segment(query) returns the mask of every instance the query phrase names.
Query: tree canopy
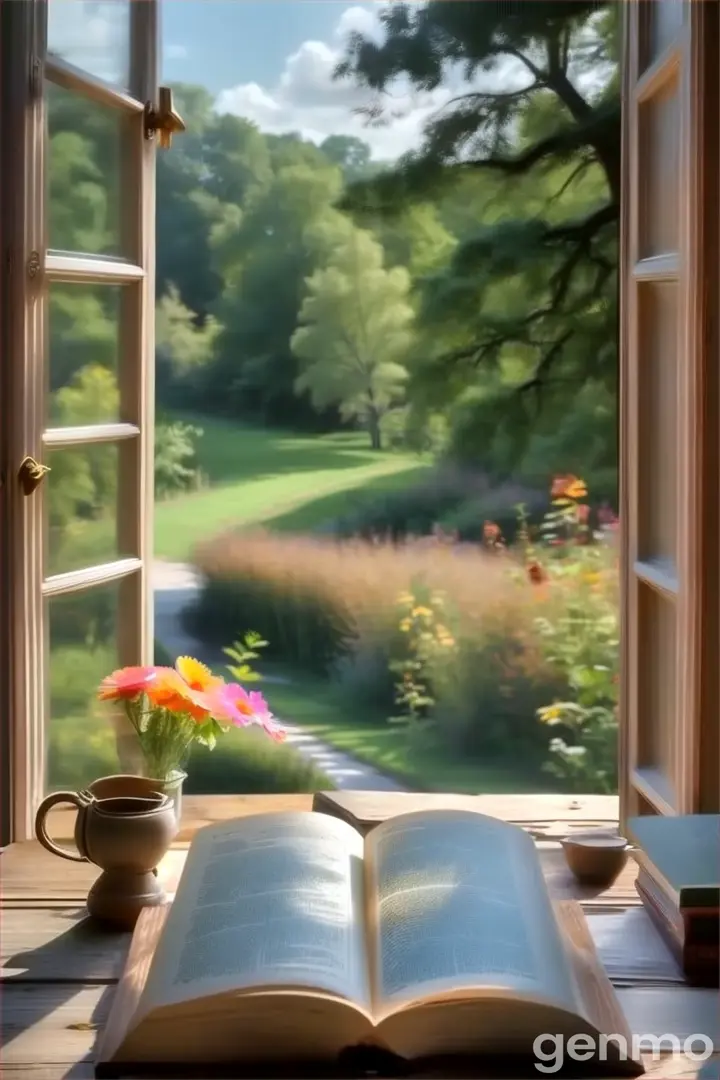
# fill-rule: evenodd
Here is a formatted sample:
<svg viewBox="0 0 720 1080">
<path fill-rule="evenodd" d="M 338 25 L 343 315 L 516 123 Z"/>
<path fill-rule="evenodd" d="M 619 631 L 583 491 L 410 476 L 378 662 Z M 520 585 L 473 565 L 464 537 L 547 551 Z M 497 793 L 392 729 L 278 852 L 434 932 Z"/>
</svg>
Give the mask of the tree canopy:
<svg viewBox="0 0 720 1080">
<path fill-rule="evenodd" d="M 381 123 L 387 93 L 402 80 L 417 92 L 447 88 L 447 102 L 426 127 L 423 144 L 392 170 L 353 185 L 344 203 L 357 214 L 393 214 L 415 200 L 435 203 L 479 185 L 505 204 L 501 216 L 478 215 L 458 242 L 451 259 L 425 284 L 424 317 L 444 339 L 443 348 L 428 351 L 424 374 L 432 389 L 453 397 L 459 385 L 471 383 L 476 369 L 503 373 L 501 381 L 489 374 L 486 399 L 496 417 L 498 405 L 515 431 L 531 432 L 529 407 L 563 411 L 589 378 L 614 389 L 616 377 L 616 252 L 620 194 L 620 104 L 617 75 L 619 5 L 570 0 L 528 2 L 499 0 L 470 4 L 434 0 L 421 4 L 396 3 L 382 10 L 383 39 L 379 42 L 354 34 L 337 78 L 353 79 L 376 93 L 368 115 Z M 523 392 L 511 401 L 498 387 Z"/>
</svg>

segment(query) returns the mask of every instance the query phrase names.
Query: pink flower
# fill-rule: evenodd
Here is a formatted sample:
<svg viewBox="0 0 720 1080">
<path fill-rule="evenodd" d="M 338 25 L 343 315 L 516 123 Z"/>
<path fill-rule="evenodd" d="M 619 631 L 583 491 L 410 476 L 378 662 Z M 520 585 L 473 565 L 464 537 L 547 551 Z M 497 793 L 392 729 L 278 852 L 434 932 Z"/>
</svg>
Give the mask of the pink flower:
<svg viewBox="0 0 720 1080">
<path fill-rule="evenodd" d="M 261 725 L 269 736 L 276 741 L 284 741 L 286 733 L 273 716 L 262 694 L 257 691 L 247 691 L 238 684 L 229 684 L 221 687 L 214 696 L 215 707 L 214 712 L 218 719 L 225 719 L 239 726 Z"/>
<path fill-rule="evenodd" d="M 147 690 L 157 680 L 157 669 L 153 667 L 137 666 L 130 666 L 115 671 L 103 679 L 98 690 L 98 696 L 100 700 L 110 701 L 115 700 L 131 700 Z"/>
</svg>

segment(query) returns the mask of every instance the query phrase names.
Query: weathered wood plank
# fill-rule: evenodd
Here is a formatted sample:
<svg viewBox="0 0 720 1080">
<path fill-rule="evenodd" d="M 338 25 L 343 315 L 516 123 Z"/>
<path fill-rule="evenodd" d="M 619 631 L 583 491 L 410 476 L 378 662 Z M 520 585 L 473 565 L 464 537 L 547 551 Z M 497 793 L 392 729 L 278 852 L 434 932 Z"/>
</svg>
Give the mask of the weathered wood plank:
<svg viewBox="0 0 720 1080">
<path fill-rule="evenodd" d="M 2 1033 L 2 1066 L 23 1063 L 37 1065 L 63 1064 L 70 1065 L 90 1059 L 99 1028 L 106 1022 L 114 987 L 48 983 L 7 983 L 3 987 L 3 1005 L 0 1026 Z"/>
<path fill-rule="evenodd" d="M 10 846 L 2 857 L 2 902 L 24 902 L 36 905 L 49 901 L 82 902 L 99 871 L 92 864 L 68 862 L 50 854 L 35 841 Z M 613 886 L 605 890 L 578 886 L 567 867 L 562 851 L 558 844 L 546 844 L 538 848 L 549 891 L 556 899 L 577 899 L 589 908 L 638 905 L 640 901 L 634 888 L 637 866 L 631 859 Z M 176 846 L 166 857 L 160 870 L 165 887 L 172 892 L 176 888 L 188 847 Z"/>
<path fill-rule="evenodd" d="M 2 934 L 0 938 L 0 976 L 5 982 L 40 981 L 91 983 L 95 982 L 109 983 L 118 979 L 122 973 L 132 933 L 112 932 L 97 927 L 81 906 L 31 909 L 4 909 L 2 917 Z"/>
<path fill-rule="evenodd" d="M 378 820 L 414 810 L 426 810 L 454 804 L 468 806 L 501 819 L 529 826 L 556 836 L 581 824 L 586 827 L 612 825 L 618 822 L 619 809 L 617 796 L 601 795 L 536 794 L 459 796 L 435 793 L 333 792 L 332 799 L 362 808 L 362 813 Z M 199 828 L 212 823 L 268 811 L 311 810 L 313 805 L 313 796 L 309 794 L 280 794 L 276 795 L 189 795 L 184 797 L 180 840 L 189 840 Z M 49 817 L 49 832 L 57 839 L 65 841 L 72 839 L 74 831 L 75 811 L 57 809 Z"/>
</svg>

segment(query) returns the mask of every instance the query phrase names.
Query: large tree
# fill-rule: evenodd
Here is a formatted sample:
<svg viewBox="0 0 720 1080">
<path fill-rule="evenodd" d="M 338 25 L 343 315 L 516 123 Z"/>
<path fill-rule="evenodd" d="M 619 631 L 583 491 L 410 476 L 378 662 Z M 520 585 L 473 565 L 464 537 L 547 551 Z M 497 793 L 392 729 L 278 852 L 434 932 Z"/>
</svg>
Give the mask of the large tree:
<svg viewBox="0 0 720 1080">
<path fill-rule="evenodd" d="M 296 385 L 299 392 L 309 392 L 313 404 L 321 410 L 336 403 L 346 418 L 359 420 L 367 429 L 373 449 L 381 449 L 381 422 L 384 415 L 402 396 L 407 375 L 405 364 L 411 339 L 411 328 L 414 312 L 408 301 L 410 277 L 403 267 L 384 268 L 382 247 L 368 231 L 357 229 L 338 215 L 335 220 L 322 223 L 316 231 L 315 242 L 328 253 L 327 261 L 308 278 L 308 292 L 299 314 L 300 324 L 292 338 L 291 347 L 303 365 Z"/>
<path fill-rule="evenodd" d="M 451 396 L 478 378 L 486 387 L 486 414 L 496 425 L 504 417 L 518 431 L 530 432 L 529 415 L 542 405 L 546 417 L 558 415 L 587 380 L 597 380 L 613 390 L 616 377 L 616 251 L 620 193 L 620 105 L 617 81 L 618 7 L 589 0 L 485 0 L 481 3 L 434 0 L 421 4 L 393 3 L 382 11 L 383 39 L 378 42 L 355 34 L 337 74 L 355 80 L 376 92 L 370 118 L 381 123 L 386 99 L 393 101 L 399 86 L 446 96 L 445 103 L 427 124 L 421 146 L 387 173 L 353 186 L 346 204 L 358 212 L 394 212 L 416 199 L 455 203 L 456 220 L 464 207 L 487 206 L 492 196 L 509 211 L 495 218 L 482 211 L 463 234 L 450 262 L 428 285 L 424 310 L 426 325 L 433 327 L 423 370 L 427 386 Z"/>
</svg>

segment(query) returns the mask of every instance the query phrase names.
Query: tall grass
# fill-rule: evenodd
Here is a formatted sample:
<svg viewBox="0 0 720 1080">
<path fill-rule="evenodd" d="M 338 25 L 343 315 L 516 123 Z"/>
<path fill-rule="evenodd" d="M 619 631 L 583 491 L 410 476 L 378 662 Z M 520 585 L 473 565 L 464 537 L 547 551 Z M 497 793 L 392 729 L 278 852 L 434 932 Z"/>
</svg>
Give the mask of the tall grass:
<svg viewBox="0 0 720 1080">
<path fill-rule="evenodd" d="M 508 562 L 475 545 L 447 543 L 436 537 L 396 546 L 388 542 L 347 541 L 259 533 L 226 535 L 202 546 L 196 561 L 207 582 L 192 617 L 197 632 L 225 643 L 250 627 L 268 639 L 274 658 L 335 679 L 354 699 L 373 704 L 380 721 L 395 711 L 395 687 L 390 665 L 406 646 L 396 607 L 398 596 L 421 587 L 442 593 L 458 644 L 446 661 L 445 677 L 436 679 L 441 690 L 435 708 L 445 743 L 455 752 L 499 756 L 522 753 L 541 757 L 549 740 L 535 712 L 559 690 L 557 676 L 543 663 L 534 623 L 538 610 L 537 592 L 518 568 L 518 575 L 508 574 Z"/>
</svg>

